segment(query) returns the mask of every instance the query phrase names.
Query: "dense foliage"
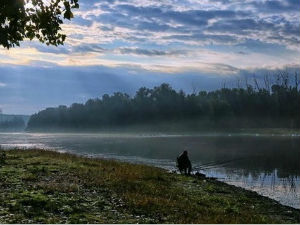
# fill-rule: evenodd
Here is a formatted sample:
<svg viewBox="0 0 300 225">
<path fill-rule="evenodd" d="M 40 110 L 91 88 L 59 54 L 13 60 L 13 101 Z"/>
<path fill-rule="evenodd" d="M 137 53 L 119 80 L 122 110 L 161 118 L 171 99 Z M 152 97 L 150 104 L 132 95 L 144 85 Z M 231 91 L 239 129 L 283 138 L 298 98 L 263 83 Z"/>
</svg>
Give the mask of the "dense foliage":
<svg viewBox="0 0 300 225">
<path fill-rule="evenodd" d="M 163 84 L 157 87 L 150 89 L 143 87 L 139 89 L 133 98 L 126 94 L 117 92 L 110 96 L 106 94 L 100 99 L 90 99 L 84 104 L 73 103 L 70 107 L 60 106 L 57 108 L 48 108 L 38 113 L 31 116 L 28 125 L 28 129 L 41 128 L 99 128 L 111 126 L 120 126 L 132 124 L 149 123 L 167 121 L 202 120 L 211 121 L 214 126 L 218 126 L 241 127 L 245 126 L 256 127 L 300 127 L 300 92 L 298 89 L 298 83 L 292 86 L 287 83 L 273 84 L 270 89 L 264 88 L 257 89 L 250 85 L 245 88 L 224 88 L 210 92 L 202 91 L 196 94 L 186 94 L 182 91 L 177 92 L 167 84 Z M 229 122 L 224 124 L 224 120 Z"/>
<path fill-rule="evenodd" d="M 78 0 L 51 0 L 47 1 L 39 0 L 1 0 L 0 9 L 0 45 L 6 48 L 14 47 L 15 45 L 19 46 L 20 42 L 24 39 L 32 40 L 34 38 L 38 39 L 39 41 L 48 45 L 62 45 L 67 35 L 60 33 L 63 18 L 70 20 L 73 16 L 72 9 L 79 7 Z"/>
</svg>

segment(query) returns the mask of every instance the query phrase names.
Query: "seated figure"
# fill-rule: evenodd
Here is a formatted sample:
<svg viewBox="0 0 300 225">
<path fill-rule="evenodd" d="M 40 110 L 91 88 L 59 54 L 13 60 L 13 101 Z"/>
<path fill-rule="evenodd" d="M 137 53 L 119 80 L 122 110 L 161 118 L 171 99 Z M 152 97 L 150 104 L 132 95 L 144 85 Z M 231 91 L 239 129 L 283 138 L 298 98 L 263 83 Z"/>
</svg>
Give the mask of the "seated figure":
<svg viewBox="0 0 300 225">
<path fill-rule="evenodd" d="M 177 158 L 177 166 L 180 172 L 181 173 L 185 172 L 183 173 L 190 175 L 192 168 L 191 163 L 188 156 L 188 152 L 185 150 L 184 152 L 180 154 Z"/>
</svg>

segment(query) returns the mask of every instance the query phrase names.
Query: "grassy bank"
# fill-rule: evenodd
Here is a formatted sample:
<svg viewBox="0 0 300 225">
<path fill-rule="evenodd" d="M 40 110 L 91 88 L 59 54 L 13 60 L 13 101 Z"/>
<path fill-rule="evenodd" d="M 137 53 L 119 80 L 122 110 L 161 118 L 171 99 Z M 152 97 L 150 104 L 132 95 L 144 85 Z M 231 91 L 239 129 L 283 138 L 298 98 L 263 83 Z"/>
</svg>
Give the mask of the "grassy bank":
<svg viewBox="0 0 300 225">
<path fill-rule="evenodd" d="M 281 205 L 274 201 L 252 192 L 216 181 L 167 173 L 162 169 L 141 165 L 128 164 L 110 160 L 92 159 L 80 157 L 73 155 L 41 150 L 12 150 L 6 152 L 6 159 L 1 161 L 0 174 L 0 223 L 300 223 L 300 211 Z"/>
</svg>

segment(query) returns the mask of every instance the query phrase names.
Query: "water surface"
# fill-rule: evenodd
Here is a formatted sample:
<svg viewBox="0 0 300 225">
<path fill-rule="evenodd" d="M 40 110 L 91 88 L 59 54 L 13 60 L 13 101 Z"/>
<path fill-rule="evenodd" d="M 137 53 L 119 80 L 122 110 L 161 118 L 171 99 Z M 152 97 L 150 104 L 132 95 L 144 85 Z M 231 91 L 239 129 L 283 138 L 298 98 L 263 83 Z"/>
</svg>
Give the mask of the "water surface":
<svg viewBox="0 0 300 225">
<path fill-rule="evenodd" d="M 174 170 L 176 156 L 181 153 L 184 148 L 188 150 L 194 168 L 209 176 L 216 177 L 222 181 L 256 191 L 262 195 L 275 199 L 282 203 L 296 208 L 300 208 L 300 136 L 291 134 L 286 135 L 280 134 L 260 134 L 238 133 L 232 134 L 230 133 L 184 134 L 137 133 L 37 133 L 0 133 L 0 143 L 3 148 L 30 148 L 34 147 L 46 149 L 51 149 L 94 157 L 112 158 L 124 161 L 147 164 L 165 168 L 169 170 Z M 212 166 L 203 168 L 201 165 L 210 164 Z M 217 162 L 216 166 L 213 162 Z"/>
</svg>

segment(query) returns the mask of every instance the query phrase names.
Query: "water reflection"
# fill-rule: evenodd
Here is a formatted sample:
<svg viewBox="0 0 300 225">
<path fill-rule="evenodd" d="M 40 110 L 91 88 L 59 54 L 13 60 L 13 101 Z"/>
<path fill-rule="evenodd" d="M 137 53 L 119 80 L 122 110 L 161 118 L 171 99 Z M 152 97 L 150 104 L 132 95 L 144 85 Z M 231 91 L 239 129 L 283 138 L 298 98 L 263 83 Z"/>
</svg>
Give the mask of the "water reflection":
<svg viewBox="0 0 300 225">
<path fill-rule="evenodd" d="M 45 134 L 37 133 L 33 134 L 23 133 L 0 133 L 0 143 L 3 148 L 20 147 L 30 148 L 34 147 L 43 148 L 47 148 L 95 157 L 113 158 L 125 161 L 159 166 L 170 170 L 174 169 L 176 156 L 185 148 L 187 148 L 194 167 L 212 162 L 229 161 L 231 162 L 221 165 L 217 165 L 202 171 L 208 175 L 222 179 L 226 182 L 232 184 L 256 191 L 261 194 L 278 200 L 282 203 L 295 207 L 300 208 L 300 192 L 299 188 L 300 166 L 300 137 L 296 135 L 287 135 L 233 134 L 216 133 L 208 134 L 193 134 L 189 135 L 148 133 L 144 134 L 122 133 L 78 134 Z"/>
<path fill-rule="evenodd" d="M 257 177 L 257 172 L 255 176 L 250 173 L 241 171 L 244 169 L 220 168 L 215 169 L 207 171 L 203 171 L 206 175 L 217 178 L 227 183 L 237 186 L 242 187 L 249 190 L 255 191 L 260 194 L 264 196 L 269 197 L 278 201 L 285 205 L 291 206 L 295 208 L 300 208 L 300 177 L 298 176 L 291 175 L 284 178 L 280 178 L 276 169 L 271 173 L 267 173 L 261 172 Z"/>
</svg>

